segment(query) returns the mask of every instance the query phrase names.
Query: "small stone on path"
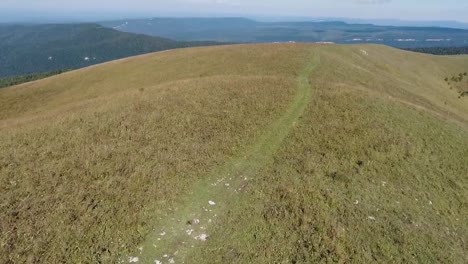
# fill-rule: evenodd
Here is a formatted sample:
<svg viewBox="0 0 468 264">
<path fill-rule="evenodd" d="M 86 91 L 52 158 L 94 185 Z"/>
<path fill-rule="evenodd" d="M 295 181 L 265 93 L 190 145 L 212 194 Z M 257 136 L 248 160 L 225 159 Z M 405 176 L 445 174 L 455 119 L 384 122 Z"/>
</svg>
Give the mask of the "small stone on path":
<svg viewBox="0 0 468 264">
<path fill-rule="evenodd" d="M 138 257 L 129 257 L 129 263 L 136 263 L 140 260 L 139 259 Z"/>
</svg>

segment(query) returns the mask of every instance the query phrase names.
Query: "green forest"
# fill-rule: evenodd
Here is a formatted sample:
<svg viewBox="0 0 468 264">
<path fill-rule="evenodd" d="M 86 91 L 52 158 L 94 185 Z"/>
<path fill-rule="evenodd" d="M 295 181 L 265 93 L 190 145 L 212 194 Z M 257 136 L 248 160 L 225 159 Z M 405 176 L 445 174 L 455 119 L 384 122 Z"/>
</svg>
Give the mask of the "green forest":
<svg viewBox="0 0 468 264">
<path fill-rule="evenodd" d="M 468 54 L 468 46 L 463 46 L 465 47 L 434 47 L 418 48 L 408 49 L 406 50 L 422 53 L 437 55 L 457 55 Z"/>
<path fill-rule="evenodd" d="M 60 74 L 69 70 L 57 70 L 59 71 L 54 71 L 43 73 L 33 74 L 23 75 L 11 77 L 0 78 L 0 88 L 3 88 L 28 82 L 37 80 Z"/>
<path fill-rule="evenodd" d="M 43 25 L 0 25 L 0 78 L 22 75 L 56 71 L 64 69 L 75 69 L 126 57 L 170 49 L 219 44 L 214 42 L 175 41 L 169 39 L 122 32 L 95 24 L 47 24 Z"/>
</svg>

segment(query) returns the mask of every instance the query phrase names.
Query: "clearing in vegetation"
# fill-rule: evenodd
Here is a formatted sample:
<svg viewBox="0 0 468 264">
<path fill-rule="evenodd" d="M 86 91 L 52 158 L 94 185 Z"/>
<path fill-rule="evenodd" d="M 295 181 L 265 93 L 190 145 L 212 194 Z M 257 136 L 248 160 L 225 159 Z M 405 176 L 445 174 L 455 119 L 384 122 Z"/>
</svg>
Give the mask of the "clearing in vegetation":
<svg viewBox="0 0 468 264">
<path fill-rule="evenodd" d="M 137 261 L 141 263 L 248 263 L 383 262 L 426 263 L 430 262 L 467 263 L 468 216 L 468 101 L 457 99 L 444 81 L 445 77 L 468 67 L 468 56 L 440 57 L 413 53 L 375 45 L 354 45 L 268 44 L 183 49 L 135 57 L 66 73 L 38 81 L 0 90 L 0 263 L 109 263 Z"/>
</svg>

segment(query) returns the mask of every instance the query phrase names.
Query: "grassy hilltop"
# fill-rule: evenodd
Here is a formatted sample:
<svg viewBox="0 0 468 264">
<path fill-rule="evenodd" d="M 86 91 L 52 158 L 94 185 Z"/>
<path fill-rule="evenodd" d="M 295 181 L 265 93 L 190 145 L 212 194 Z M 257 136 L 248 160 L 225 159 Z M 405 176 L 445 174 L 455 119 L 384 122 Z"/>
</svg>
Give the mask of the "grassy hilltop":
<svg viewBox="0 0 468 264">
<path fill-rule="evenodd" d="M 468 244 L 468 97 L 461 98 L 443 79 L 468 70 L 468 56 L 437 57 L 373 45 L 264 44 L 182 49 L 123 59 L 0 90 L 0 263 L 172 263 L 329 263 L 394 263 L 466 263 Z"/>
</svg>

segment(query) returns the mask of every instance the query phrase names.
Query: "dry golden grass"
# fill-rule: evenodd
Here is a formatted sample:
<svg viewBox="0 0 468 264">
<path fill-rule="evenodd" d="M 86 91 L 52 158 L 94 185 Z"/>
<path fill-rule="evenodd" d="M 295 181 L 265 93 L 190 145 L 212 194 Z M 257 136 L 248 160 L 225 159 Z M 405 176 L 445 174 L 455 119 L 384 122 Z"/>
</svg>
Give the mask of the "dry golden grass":
<svg viewBox="0 0 468 264">
<path fill-rule="evenodd" d="M 54 110 L 59 107 L 103 96 L 111 96 L 117 92 L 143 88 L 173 81 L 221 75 L 262 76 L 290 76 L 298 73 L 302 65 L 301 54 L 291 47 L 278 46 L 265 49 L 268 45 L 251 48 L 234 48 L 228 53 L 224 47 L 182 49 L 135 57 L 116 61 L 76 71 L 70 72 L 43 80 L 25 84 L 12 88 L 3 89 L 0 98 L 0 119 L 17 118 L 25 114 L 35 114 Z"/>
<path fill-rule="evenodd" d="M 468 99 L 461 99 L 443 83 L 445 76 L 468 69 L 468 56 L 438 57 L 411 53 L 374 45 L 352 46 L 295 44 L 291 45 L 248 45 L 185 49 L 130 58 L 67 73 L 40 81 L 0 90 L 0 263 L 112 263 L 132 253 L 151 231 L 159 218 L 164 218 L 174 206 L 183 206 L 183 196 L 192 190 L 193 185 L 256 142 L 273 121 L 281 116 L 295 96 L 297 80 L 311 52 L 320 53 L 321 65 L 310 77 L 313 88 L 312 99 L 302 119 L 298 122 L 273 161 L 255 175 L 246 192 L 231 203 L 229 211 L 210 232 L 210 239 L 191 253 L 189 260 L 196 263 L 210 257 L 209 262 L 303 263 L 318 262 L 466 262 L 468 227 L 466 222 L 468 193 L 468 152 Z"/>
<path fill-rule="evenodd" d="M 260 46 L 249 50 L 230 48 L 180 50 L 116 62 L 1 91 L 3 122 L 16 125 L 2 128 L 0 136 L 1 219 L 1 262 L 33 263 L 56 262 L 114 262 L 118 256 L 134 249 L 151 228 L 152 220 L 176 201 L 197 179 L 251 142 L 287 105 L 295 93 L 295 69 L 301 62 L 285 64 L 275 59 L 284 56 L 301 56 L 301 48 L 281 47 L 267 51 Z M 261 55 L 251 66 L 239 64 L 256 52 Z M 232 60 L 232 63 L 222 63 L 218 60 Z M 265 70 L 263 64 L 276 70 Z"/>
<path fill-rule="evenodd" d="M 230 214 L 224 217 L 211 233 L 210 241 L 187 258 L 187 263 L 200 263 L 206 256 L 210 256 L 210 263 L 459 263 L 465 263 L 468 232 L 468 225 L 466 221 L 468 192 L 467 166 L 468 145 L 467 132 L 454 125 L 443 124 L 435 117 L 377 98 L 372 98 L 341 89 L 331 91 L 319 86 L 312 102 L 302 121 L 293 131 L 272 165 L 251 182 L 245 195 L 228 206 L 234 208 Z"/>
<path fill-rule="evenodd" d="M 344 85 L 351 89 L 365 89 L 373 93 L 377 92 L 391 99 L 436 112 L 448 118 L 464 122 L 468 122 L 468 105 L 465 100 L 456 100 L 457 93 L 449 89 L 444 81 L 445 76 L 452 72 L 456 72 L 468 68 L 468 56 L 431 56 L 372 45 L 347 47 L 335 46 L 327 50 L 326 63 L 330 68 L 326 72 L 330 84 L 337 85 Z M 365 50 L 369 55 L 365 56 L 360 51 Z"/>
<path fill-rule="evenodd" d="M 455 112 L 448 112 L 448 108 L 438 109 L 431 104 L 419 105 L 418 99 L 430 95 L 413 93 L 411 85 L 396 91 L 386 78 L 374 78 L 380 73 L 357 63 L 367 75 L 351 69 L 343 73 L 342 60 L 334 60 L 343 56 L 330 57 L 346 50 L 350 54 L 351 48 L 339 46 L 321 50 L 321 68 L 310 77 L 315 87 L 311 101 L 302 119 L 287 138 L 272 165 L 257 175 L 249 185 L 247 193 L 227 206 L 234 209 L 214 229 L 209 241 L 188 256 L 188 263 L 200 263 L 208 254 L 211 263 L 443 263 L 467 263 L 468 211 L 468 133 L 463 119 L 468 115 L 460 113 L 460 121 L 451 119 Z M 455 95 L 447 104 L 461 105 Z M 376 47 L 382 53 L 387 49 Z M 400 75 L 412 75 L 401 71 Z M 363 46 L 369 50 L 373 47 Z"/>
</svg>

